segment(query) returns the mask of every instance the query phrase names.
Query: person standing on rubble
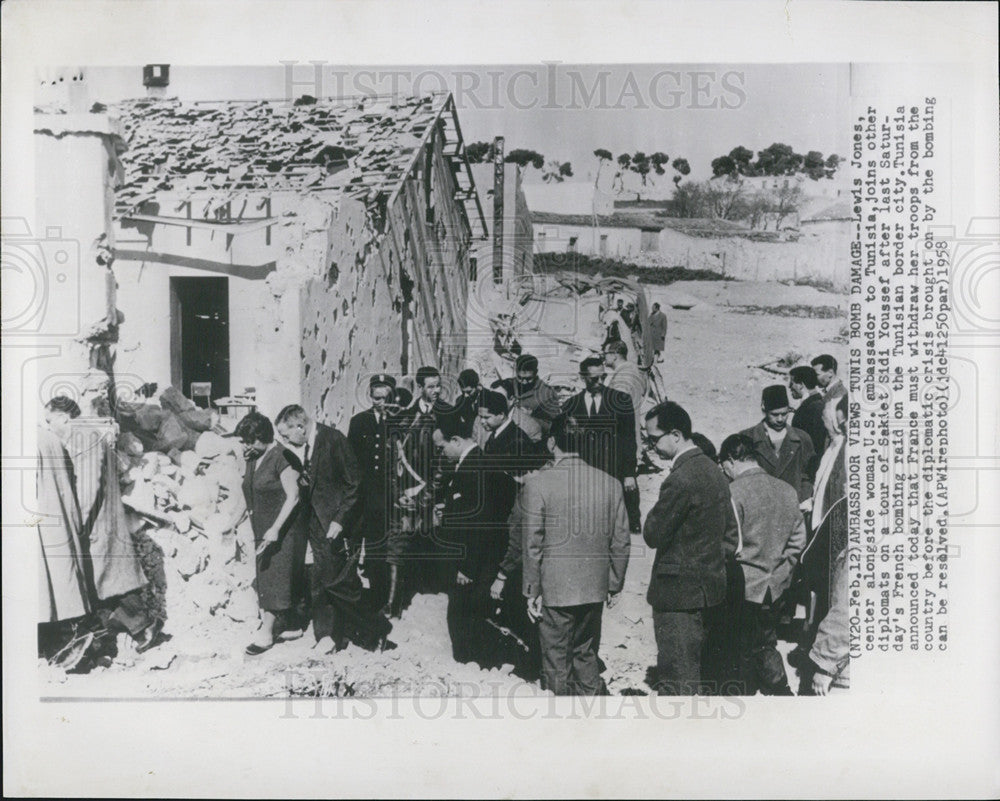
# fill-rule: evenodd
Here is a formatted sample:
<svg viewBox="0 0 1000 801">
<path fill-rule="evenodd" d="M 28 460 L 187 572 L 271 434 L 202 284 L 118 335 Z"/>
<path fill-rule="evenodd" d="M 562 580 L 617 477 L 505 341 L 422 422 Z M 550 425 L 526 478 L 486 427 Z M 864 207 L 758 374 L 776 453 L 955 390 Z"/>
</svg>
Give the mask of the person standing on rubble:
<svg viewBox="0 0 1000 801">
<path fill-rule="evenodd" d="M 656 362 L 662 363 L 668 324 L 667 319 L 661 308 L 660 303 L 654 302 L 652 305 L 652 311 L 648 318 L 648 322 L 653 341 Z"/>
<path fill-rule="evenodd" d="M 304 560 L 306 536 L 305 516 L 299 506 L 300 492 L 297 473 L 287 451 L 275 441 L 273 425 L 268 418 L 257 412 L 250 412 L 239 421 L 234 432 L 243 444 L 247 465 L 243 486 L 256 547 L 256 588 L 261 616 L 261 624 L 254 639 L 244 652 L 252 657 L 261 654 L 273 647 L 279 625 L 287 623 L 286 616 L 293 607 L 293 585 Z"/>
<path fill-rule="evenodd" d="M 387 406 L 396 388 L 395 379 L 385 374 L 376 374 L 369 379 L 369 397 L 372 404 L 370 408 L 353 416 L 349 424 L 348 440 L 357 458 L 361 474 L 361 483 L 356 528 L 356 539 L 364 544 L 364 571 L 370 583 L 370 589 L 375 607 L 381 609 L 387 605 L 391 594 L 392 574 L 390 557 L 394 544 L 390 542 L 389 510 L 389 474 L 393 461 L 390 456 L 387 428 Z"/>
<path fill-rule="evenodd" d="M 343 650 L 351 639 L 367 650 L 385 649 L 391 625 L 386 618 L 363 603 L 361 581 L 357 571 L 358 554 L 350 549 L 345 534 L 345 526 L 357 501 L 360 478 L 356 459 L 347 438 L 334 428 L 312 421 L 300 405 L 288 405 L 280 411 L 275 422 L 278 432 L 301 462 L 300 485 L 310 547 L 313 554 L 314 564 L 310 583 L 313 630 L 317 650 L 327 653 Z"/>
</svg>

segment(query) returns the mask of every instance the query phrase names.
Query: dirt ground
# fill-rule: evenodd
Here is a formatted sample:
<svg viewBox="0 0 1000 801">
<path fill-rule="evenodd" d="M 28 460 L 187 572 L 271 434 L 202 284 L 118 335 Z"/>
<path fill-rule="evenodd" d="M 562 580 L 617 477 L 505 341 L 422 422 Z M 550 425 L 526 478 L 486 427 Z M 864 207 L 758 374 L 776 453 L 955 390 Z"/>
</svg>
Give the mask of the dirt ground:
<svg viewBox="0 0 1000 801">
<path fill-rule="evenodd" d="M 522 682 L 505 668 L 487 672 L 452 661 L 445 619 L 445 595 L 418 596 L 390 634 L 398 649 L 372 655 L 352 646 L 336 655 L 316 655 L 309 631 L 299 640 L 280 643 L 260 657 L 244 656 L 254 626 L 211 615 L 191 626 L 169 619 L 165 630 L 171 639 L 142 655 L 122 655 L 114 665 L 82 675 L 67 675 L 41 664 L 41 696 L 68 698 L 258 698 L 296 696 L 451 694 L 528 693 Z M 818 353 L 831 353 L 842 363 L 846 361 L 846 346 L 839 334 L 846 320 L 842 317 L 800 316 L 822 307 L 846 308 L 846 298 L 809 287 L 749 282 L 684 282 L 665 287 L 648 287 L 651 302 L 659 301 L 668 317 L 667 349 L 661 371 L 665 394 L 689 410 L 695 427 L 718 445 L 725 436 L 759 421 L 760 389 L 783 378 L 760 367 L 799 354 L 789 365 L 805 362 Z M 645 676 L 656 655 L 650 611 L 645 599 L 652 555 L 639 537 L 634 537 L 625 588 L 615 608 L 605 611 L 600 655 L 607 667 L 604 676 L 612 693 L 649 691 Z M 654 504 L 661 479 L 659 475 L 639 476 L 643 514 Z"/>
</svg>

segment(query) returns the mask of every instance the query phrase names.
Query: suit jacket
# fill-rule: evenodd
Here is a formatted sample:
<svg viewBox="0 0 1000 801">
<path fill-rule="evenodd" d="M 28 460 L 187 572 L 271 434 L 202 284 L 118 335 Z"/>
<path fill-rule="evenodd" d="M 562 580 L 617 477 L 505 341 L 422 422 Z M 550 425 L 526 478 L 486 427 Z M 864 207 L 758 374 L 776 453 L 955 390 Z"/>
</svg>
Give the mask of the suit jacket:
<svg viewBox="0 0 1000 801">
<path fill-rule="evenodd" d="M 637 449 L 637 462 L 641 440 L 641 412 L 643 400 L 647 390 L 647 379 L 635 362 L 626 360 L 621 362 L 608 375 L 606 384 L 608 388 L 627 393 L 632 401 L 635 432 L 635 441 Z"/>
<path fill-rule="evenodd" d="M 827 437 L 826 427 L 823 421 L 823 414 L 825 403 L 822 393 L 816 393 L 805 398 L 793 415 L 791 423 L 792 427 L 803 431 L 809 435 L 813 445 L 814 457 L 814 462 L 816 466 L 825 448 Z M 815 474 L 815 466 L 811 472 Z"/>
<path fill-rule="evenodd" d="M 789 426 L 779 451 L 775 452 L 762 421 L 754 427 L 744 430 L 740 433 L 753 439 L 757 462 L 767 473 L 788 483 L 796 490 L 800 502 L 812 497 L 812 484 L 816 467 L 812 442 L 809 435 L 793 426 Z"/>
<path fill-rule="evenodd" d="M 429 413 L 421 412 L 418 400 L 389 421 L 387 431 L 395 465 L 395 484 L 400 494 L 422 483 L 426 486 L 418 498 L 419 504 L 428 508 L 434 494 L 435 475 L 441 471 L 442 465 L 433 443 L 433 433 L 441 417 L 452 412 L 452 406 L 441 401 L 436 402 Z"/>
<path fill-rule="evenodd" d="M 518 382 L 514 382 L 514 394 L 518 406 L 540 422 L 543 431 L 547 431 L 552 419 L 559 413 L 560 406 L 556 390 L 551 387 L 539 378 L 530 390 L 522 390 Z"/>
<path fill-rule="evenodd" d="M 726 574 L 724 556 L 727 550 L 735 550 L 736 528 L 728 481 L 717 465 L 696 447 L 677 455 L 670 473 L 661 486 L 659 498 L 647 516 L 643 531 L 645 543 L 656 550 L 647 598 L 654 611 L 677 611 L 703 609 L 722 603 L 726 593 Z"/>
<path fill-rule="evenodd" d="M 575 454 L 570 454 L 542 470 L 525 484 L 522 520 L 523 568 L 523 593 L 528 598 L 541 594 L 544 606 L 559 607 L 603 602 L 609 592 L 618 592 L 623 588 L 630 547 L 630 535 L 622 488 L 619 482 L 606 473 L 590 466 Z"/>
<path fill-rule="evenodd" d="M 585 432 L 580 455 L 587 463 L 612 475 L 620 480 L 635 475 L 637 460 L 635 414 L 630 395 L 602 386 L 600 408 L 593 417 L 589 414 L 585 390 L 571 397 L 563 407 L 563 412 L 575 418 Z"/>
<path fill-rule="evenodd" d="M 536 468 L 539 464 L 539 450 L 537 445 L 531 441 L 525 432 L 510 421 L 498 435 L 489 435 L 482 447 L 485 465 L 489 475 L 488 487 L 491 494 L 498 519 L 507 520 L 514 505 L 520 486 L 514 479 Z"/>
<path fill-rule="evenodd" d="M 460 395 L 453 409 L 461 421 L 464 431 L 467 436 L 472 436 L 478 415 L 479 403 L 482 390 L 478 389 L 468 396 Z"/>
<path fill-rule="evenodd" d="M 357 501 L 360 482 L 360 475 L 356 459 L 347 439 L 341 432 L 322 423 L 317 423 L 313 449 L 308 458 L 308 468 L 310 483 L 308 499 L 312 512 L 310 524 L 319 527 L 319 531 L 326 531 L 333 521 L 346 527 L 350 515 Z"/>
<path fill-rule="evenodd" d="M 448 554 L 457 559 L 459 571 L 473 580 L 493 579 L 504 554 L 507 542 L 506 519 L 499 521 L 488 490 L 489 472 L 482 450 L 477 446 L 472 449 L 455 469 L 447 472 L 442 486 L 444 506 L 440 528 L 440 535 Z"/>
<path fill-rule="evenodd" d="M 737 559 L 743 569 L 746 601 L 763 603 L 769 588 L 772 600 L 777 601 L 790 585 L 793 571 L 806 544 L 805 520 L 799 508 L 797 494 L 787 483 L 768 474 L 760 467 L 742 473 L 734 479 L 730 487 L 742 543 Z"/>
<path fill-rule="evenodd" d="M 834 378 L 824 391 L 823 396 L 824 403 L 837 402 L 842 397 L 848 394 L 847 389 L 842 380 L 838 376 Z"/>
<path fill-rule="evenodd" d="M 350 420 L 347 437 L 358 464 L 361 478 L 361 496 L 366 505 L 373 503 L 381 508 L 385 506 L 388 470 L 391 463 L 389 456 L 387 429 L 387 417 L 383 411 L 380 422 L 376 420 L 375 410 L 370 408 L 353 416 Z"/>
</svg>

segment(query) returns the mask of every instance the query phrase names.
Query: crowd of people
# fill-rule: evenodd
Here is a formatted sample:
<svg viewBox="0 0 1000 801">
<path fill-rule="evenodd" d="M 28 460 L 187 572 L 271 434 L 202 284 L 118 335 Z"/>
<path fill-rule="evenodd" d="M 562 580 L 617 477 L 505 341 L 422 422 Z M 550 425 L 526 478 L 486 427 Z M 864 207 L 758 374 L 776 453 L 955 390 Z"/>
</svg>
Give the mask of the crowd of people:
<svg viewBox="0 0 1000 801">
<path fill-rule="evenodd" d="M 613 606 L 624 585 L 632 536 L 641 536 L 655 552 L 648 591 L 658 655 L 653 687 L 664 694 L 743 693 L 792 694 L 775 632 L 800 602 L 812 624 L 789 660 L 803 672 L 800 692 L 822 693 L 846 683 L 846 608 L 842 584 L 846 528 L 843 440 L 848 400 L 833 357 L 823 355 L 789 373 L 789 387 L 777 383 L 762 392 L 760 424 L 725 438 L 719 449 L 692 428 L 691 416 L 676 402 L 664 401 L 642 414 L 646 380 L 621 339 L 611 338 L 598 356 L 579 364 L 584 389 L 564 400 L 540 378 L 536 357 L 521 353 L 513 377 L 484 386 L 473 369 L 458 375 L 459 393 L 452 403 L 442 399 L 442 375 L 431 365 L 416 370 L 413 395 L 388 374 L 371 375 L 368 385 L 369 408 L 351 417 L 346 434 L 315 420 L 298 404 L 284 407 L 273 420 L 254 410 L 234 428 L 247 457 L 243 488 L 256 548 L 256 585 L 261 623 L 245 652 L 252 658 L 311 627 L 317 651 L 332 654 L 352 642 L 368 650 L 392 649 L 391 630 L 417 593 L 447 593 L 447 624 L 454 660 L 487 668 L 511 664 L 516 673 L 559 695 L 606 693 L 599 654 L 603 608 Z M 643 524 L 636 478 L 645 449 L 659 455 L 667 475 Z M 65 399 L 49 402 L 55 424 Z M 81 579 L 75 574 L 54 580 L 61 588 Z M 49 598 L 64 604 L 49 580 Z M 787 391 L 800 401 L 794 416 Z"/>
</svg>

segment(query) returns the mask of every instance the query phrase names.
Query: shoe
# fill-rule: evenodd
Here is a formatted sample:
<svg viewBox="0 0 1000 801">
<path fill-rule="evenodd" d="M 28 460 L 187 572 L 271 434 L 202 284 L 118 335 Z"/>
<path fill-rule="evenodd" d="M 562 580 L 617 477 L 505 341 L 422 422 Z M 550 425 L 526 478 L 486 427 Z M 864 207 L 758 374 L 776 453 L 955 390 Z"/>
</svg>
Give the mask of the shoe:
<svg viewBox="0 0 1000 801">
<path fill-rule="evenodd" d="M 159 638 L 164 624 L 162 620 L 156 620 L 134 638 L 136 654 L 141 654 L 150 649 L 159 642 Z"/>
<path fill-rule="evenodd" d="M 246 647 L 245 653 L 250 656 L 257 656 L 269 650 L 273 647 L 273 643 L 268 645 L 260 645 L 253 643 Z"/>
<path fill-rule="evenodd" d="M 305 634 L 304 629 L 298 628 L 300 629 L 290 629 L 282 631 L 278 634 L 277 639 L 281 641 L 293 641 L 301 638 Z"/>
</svg>

